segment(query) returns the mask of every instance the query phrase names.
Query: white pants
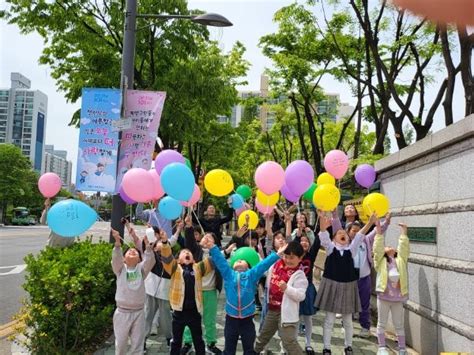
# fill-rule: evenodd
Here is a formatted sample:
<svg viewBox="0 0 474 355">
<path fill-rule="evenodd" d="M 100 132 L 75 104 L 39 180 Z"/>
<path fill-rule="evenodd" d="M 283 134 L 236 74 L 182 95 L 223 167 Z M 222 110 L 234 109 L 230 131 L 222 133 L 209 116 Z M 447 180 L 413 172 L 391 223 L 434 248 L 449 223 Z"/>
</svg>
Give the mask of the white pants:
<svg viewBox="0 0 474 355">
<path fill-rule="evenodd" d="M 128 337 L 130 337 L 131 341 L 130 353 L 134 355 L 140 355 L 144 353 L 145 325 L 145 321 L 144 310 L 132 311 L 131 312 L 122 310 L 117 308 L 113 316 L 113 321 L 115 340 L 115 355 L 123 355 L 127 354 L 127 349 Z"/>
<path fill-rule="evenodd" d="M 172 339 L 172 316 L 170 304 L 168 300 L 164 300 L 151 296 L 147 294 L 145 304 L 145 335 L 148 336 L 150 335 L 151 329 L 156 317 L 157 311 L 159 312 L 158 321 L 159 328 L 159 332 L 168 339 Z"/>
<path fill-rule="evenodd" d="M 323 330 L 323 339 L 324 349 L 331 349 L 331 339 L 333 327 L 336 317 L 336 313 L 330 312 L 326 312 L 326 316 L 324 321 Z M 345 332 L 345 347 L 352 346 L 353 328 L 352 318 L 352 314 L 343 314 L 342 317 L 343 321 L 343 325 Z"/>
<path fill-rule="evenodd" d="M 377 329 L 377 334 L 384 334 L 386 326 L 388 319 L 389 312 L 391 312 L 393 322 L 397 336 L 405 336 L 404 325 L 404 308 L 402 302 L 395 302 L 385 301 L 378 298 L 377 301 L 378 318 Z"/>
</svg>

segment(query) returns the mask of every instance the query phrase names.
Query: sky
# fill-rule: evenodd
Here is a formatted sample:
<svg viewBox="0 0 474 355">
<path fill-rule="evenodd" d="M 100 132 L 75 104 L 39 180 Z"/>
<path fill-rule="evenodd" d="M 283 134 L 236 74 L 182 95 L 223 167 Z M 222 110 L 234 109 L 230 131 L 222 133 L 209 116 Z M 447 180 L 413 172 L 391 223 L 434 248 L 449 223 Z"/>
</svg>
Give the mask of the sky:
<svg viewBox="0 0 474 355">
<path fill-rule="evenodd" d="M 40 90 L 48 96 L 48 106 L 46 136 L 46 144 L 54 144 L 56 150 L 67 150 L 69 159 L 73 162 L 73 177 L 75 176 L 79 130 L 68 126 L 71 116 L 80 106 L 80 101 L 73 103 L 68 103 L 62 93 L 58 91 L 52 78 L 48 67 L 37 63 L 43 49 L 43 42 L 40 36 L 36 34 L 21 35 L 16 25 L 7 25 L 3 20 L 0 24 L 0 88 L 10 88 L 10 72 L 20 72 L 31 80 L 32 89 Z M 251 64 L 247 77 L 248 86 L 240 89 L 251 90 L 259 90 L 260 76 L 266 68 L 271 66 L 270 60 L 261 53 L 258 43 L 260 37 L 276 31 L 277 27 L 272 20 L 274 13 L 280 8 L 294 2 L 287 0 L 189 0 L 188 9 L 200 9 L 205 11 L 218 13 L 226 17 L 232 22 L 234 26 L 221 29 L 210 28 L 212 39 L 219 41 L 222 49 L 227 52 L 237 40 L 242 42 L 246 48 L 245 57 Z M 354 105 L 356 100 L 352 96 L 348 87 L 327 77 L 320 82 L 327 92 L 340 94 L 341 102 L 347 102 Z M 462 94 L 458 78 L 455 97 L 455 121 L 463 117 L 464 105 Z M 434 132 L 443 127 L 441 114 L 442 110 L 439 110 L 438 117 L 433 127 Z M 6 5 L 4 0 L 0 0 L 0 9 L 4 9 Z M 442 80 L 444 73 L 436 73 L 438 80 Z M 391 142 L 394 150 L 395 142 Z"/>
</svg>

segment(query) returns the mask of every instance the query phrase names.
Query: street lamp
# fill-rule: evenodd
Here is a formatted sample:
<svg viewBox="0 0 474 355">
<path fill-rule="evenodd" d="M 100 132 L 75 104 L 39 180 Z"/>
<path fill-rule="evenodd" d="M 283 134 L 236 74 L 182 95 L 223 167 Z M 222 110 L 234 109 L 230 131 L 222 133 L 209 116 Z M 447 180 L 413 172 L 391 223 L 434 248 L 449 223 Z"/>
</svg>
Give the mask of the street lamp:
<svg viewBox="0 0 474 355">
<path fill-rule="evenodd" d="M 137 0 L 127 0 L 124 21 L 124 32 L 122 58 L 121 73 L 121 85 L 124 89 L 124 93 L 127 88 L 133 88 L 135 47 L 136 37 L 136 18 L 156 18 L 165 20 L 176 19 L 187 19 L 198 24 L 206 26 L 225 27 L 232 26 L 231 22 L 221 15 L 212 13 L 197 15 L 172 15 L 150 14 L 137 14 Z M 112 206 L 111 227 L 119 232 L 122 236 L 125 228 L 121 223 L 121 219 L 125 213 L 125 203 L 117 193 L 112 199 Z M 110 242 L 115 241 L 110 233 Z M 121 130 L 119 133 L 119 143 L 121 140 Z M 117 155 L 119 157 L 120 148 L 119 144 Z M 123 103 L 122 105 L 122 118 L 123 116 Z"/>
</svg>

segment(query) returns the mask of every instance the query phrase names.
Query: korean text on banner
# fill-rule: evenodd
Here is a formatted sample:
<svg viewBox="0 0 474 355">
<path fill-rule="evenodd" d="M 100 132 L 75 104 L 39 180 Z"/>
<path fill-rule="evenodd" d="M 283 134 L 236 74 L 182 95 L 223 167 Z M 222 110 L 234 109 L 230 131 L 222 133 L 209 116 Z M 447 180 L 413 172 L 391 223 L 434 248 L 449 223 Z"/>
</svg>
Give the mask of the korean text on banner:
<svg viewBox="0 0 474 355">
<path fill-rule="evenodd" d="M 91 191 L 114 192 L 116 179 L 118 140 L 118 133 L 112 131 L 112 121 L 116 120 L 120 118 L 121 99 L 121 93 L 119 89 L 88 88 L 83 88 L 82 93 L 82 100 L 80 124 L 79 149 L 77 165 L 76 182 L 76 189 L 82 191 Z"/>
<path fill-rule="evenodd" d="M 122 140 L 119 157 L 116 191 L 119 190 L 123 175 L 131 168 L 142 168 L 148 170 L 151 166 L 152 156 L 160 123 L 164 103 L 166 96 L 166 92 L 159 92 L 132 90 L 128 90 L 126 96 L 126 108 L 125 117 L 132 119 L 132 128 L 122 131 Z"/>
</svg>

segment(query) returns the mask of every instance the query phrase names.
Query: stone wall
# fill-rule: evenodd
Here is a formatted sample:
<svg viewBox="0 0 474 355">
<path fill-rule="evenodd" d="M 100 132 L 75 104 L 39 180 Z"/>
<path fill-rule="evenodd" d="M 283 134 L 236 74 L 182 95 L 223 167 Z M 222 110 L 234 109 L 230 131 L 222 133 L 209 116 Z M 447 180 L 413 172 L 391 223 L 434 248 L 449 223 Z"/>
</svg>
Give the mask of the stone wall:
<svg viewBox="0 0 474 355">
<path fill-rule="evenodd" d="M 406 320 L 407 342 L 416 350 L 422 354 L 438 354 L 444 351 L 474 353 L 474 174 L 474 114 L 401 150 L 379 161 L 375 165 L 381 184 L 381 191 L 390 199 L 393 218 L 385 240 L 388 245 L 396 246 L 399 233 L 397 223 L 403 221 L 413 227 L 437 227 L 436 244 L 431 244 L 412 241 L 409 263 L 409 300 L 406 305 Z"/>
</svg>

